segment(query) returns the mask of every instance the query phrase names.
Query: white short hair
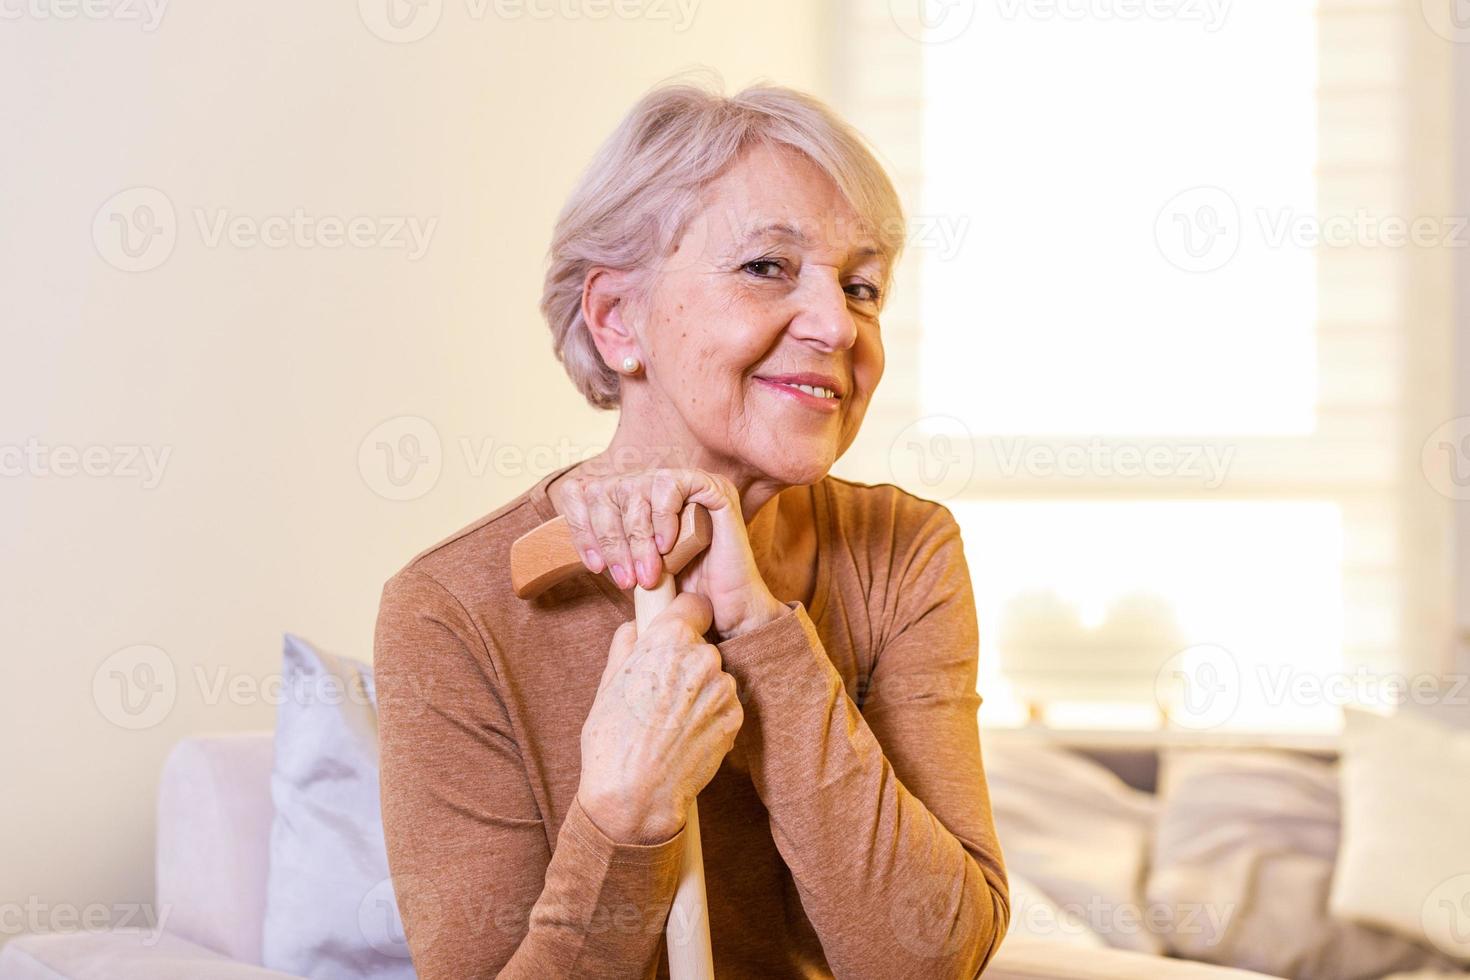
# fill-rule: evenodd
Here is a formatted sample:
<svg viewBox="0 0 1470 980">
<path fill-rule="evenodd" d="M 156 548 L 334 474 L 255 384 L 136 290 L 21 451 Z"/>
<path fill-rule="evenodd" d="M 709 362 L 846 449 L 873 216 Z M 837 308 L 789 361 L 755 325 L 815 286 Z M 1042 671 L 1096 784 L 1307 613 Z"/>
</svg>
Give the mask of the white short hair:
<svg viewBox="0 0 1470 980">
<path fill-rule="evenodd" d="M 871 234 L 891 271 L 904 244 L 904 216 L 898 194 L 863 137 L 824 103 L 807 94 L 781 86 L 753 84 L 730 98 L 687 81 L 655 86 L 636 103 L 596 153 L 560 213 L 554 230 L 540 307 L 553 334 L 553 348 L 574 383 L 593 407 L 612 408 L 620 403 L 620 375 L 602 361 L 582 314 L 582 297 L 588 271 L 594 267 L 654 271 L 660 259 L 676 246 L 704 188 L 749 146 L 760 143 L 790 147 L 804 154 L 829 176 Z"/>
</svg>

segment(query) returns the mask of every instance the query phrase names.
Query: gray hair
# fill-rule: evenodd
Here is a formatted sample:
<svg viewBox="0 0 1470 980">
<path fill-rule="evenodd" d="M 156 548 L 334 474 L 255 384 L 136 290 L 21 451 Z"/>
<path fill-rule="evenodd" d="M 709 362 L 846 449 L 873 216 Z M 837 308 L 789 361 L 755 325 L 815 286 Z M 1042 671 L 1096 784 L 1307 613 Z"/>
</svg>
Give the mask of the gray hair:
<svg viewBox="0 0 1470 980">
<path fill-rule="evenodd" d="M 660 84 L 641 97 L 599 149 L 561 211 L 554 230 L 540 308 L 552 332 L 554 352 L 575 384 L 594 408 L 612 408 L 620 403 L 620 375 L 602 361 L 581 311 L 587 272 L 594 267 L 649 271 L 676 246 L 694 212 L 702 188 L 717 177 L 749 146 L 761 142 L 793 148 L 809 158 L 830 177 L 875 238 L 890 271 L 904 246 L 903 208 L 891 181 L 861 135 L 824 103 L 802 92 L 775 85 L 752 85 L 730 98 L 690 82 Z"/>
</svg>

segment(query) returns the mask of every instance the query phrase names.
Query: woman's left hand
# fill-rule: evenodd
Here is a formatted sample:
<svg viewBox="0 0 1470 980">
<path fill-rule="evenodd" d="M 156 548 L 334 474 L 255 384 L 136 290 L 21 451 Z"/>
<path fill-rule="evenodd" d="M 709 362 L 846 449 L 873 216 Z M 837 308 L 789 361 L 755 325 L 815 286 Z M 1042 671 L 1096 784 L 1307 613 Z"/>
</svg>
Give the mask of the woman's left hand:
<svg viewBox="0 0 1470 980">
<path fill-rule="evenodd" d="M 687 503 L 699 503 L 709 511 L 712 525 L 712 544 L 677 575 L 680 591 L 700 592 L 712 603 L 714 629 L 722 641 L 737 636 L 775 618 L 787 609 L 769 590 L 756 565 L 737 489 L 727 477 L 702 470 L 662 468 L 633 473 L 604 476 L 569 476 L 560 481 L 562 511 L 586 567 L 595 574 L 607 569 L 619 588 L 656 587 L 664 571 L 662 557 L 677 541 L 680 515 Z"/>
</svg>

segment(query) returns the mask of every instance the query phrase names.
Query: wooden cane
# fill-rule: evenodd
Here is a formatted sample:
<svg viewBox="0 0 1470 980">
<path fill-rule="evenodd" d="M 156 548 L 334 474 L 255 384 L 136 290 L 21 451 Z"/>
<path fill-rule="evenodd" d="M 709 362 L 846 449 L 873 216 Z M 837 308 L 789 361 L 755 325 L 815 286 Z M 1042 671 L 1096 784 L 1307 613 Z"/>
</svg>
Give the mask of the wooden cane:
<svg viewBox="0 0 1470 980">
<path fill-rule="evenodd" d="M 714 980 L 697 801 L 691 801 L 687 814 L 679 880 L 665 928 L 670 980 Z M 511 547 L 511 580 L 516 596 L 531 600 L 553 586 L 585 570 L 564 517 L 557 517 L 524 534 Z M 698 504 L 689 504 L 681 515 L 679 536 L 669 553 L 663 556 L 664 571 L 658 585 L 648 591 L 637 585 L 633 594 L 637 629 L 640 635 L 676 595 L 675 574 L 709 545 L 713 528 L 707 510 Z"/>
</svg>

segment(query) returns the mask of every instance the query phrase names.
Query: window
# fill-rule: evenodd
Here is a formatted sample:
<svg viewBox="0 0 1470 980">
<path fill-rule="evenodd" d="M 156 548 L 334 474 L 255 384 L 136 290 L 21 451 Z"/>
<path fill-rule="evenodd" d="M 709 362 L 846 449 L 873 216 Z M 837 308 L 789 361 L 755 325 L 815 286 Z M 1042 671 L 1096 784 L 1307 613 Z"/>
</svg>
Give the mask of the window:
<svg viewBox="0 0 1470 980">
<path fill-rule="evenodd" d="M 1330 733 L 1345 702 L 1392 703 L 1418 675 L 1446 668 L 1453 646 L 1450 498 L 1432 434 L 1452 421 L 1449 257 L 1470 235 L 1449 207 L 1449 40 L 1435 33 L 1416 5 L 1273 0 L 1270 4 L 1037 0 L 936 4 L 880 4 L 845 25 L 838 58 L 838 106 L 869 136 L 896 176 L 911 216 L 910 245 L 883 325 L 890 366 L 861 438 L 835 471 L 859 480 L 891 480 L 948 505 L 962 525 L 982 624 L 981 682 L 987 724 L 1016 723 L 1039 711 L 1054 725 Z"/>
</svg>

